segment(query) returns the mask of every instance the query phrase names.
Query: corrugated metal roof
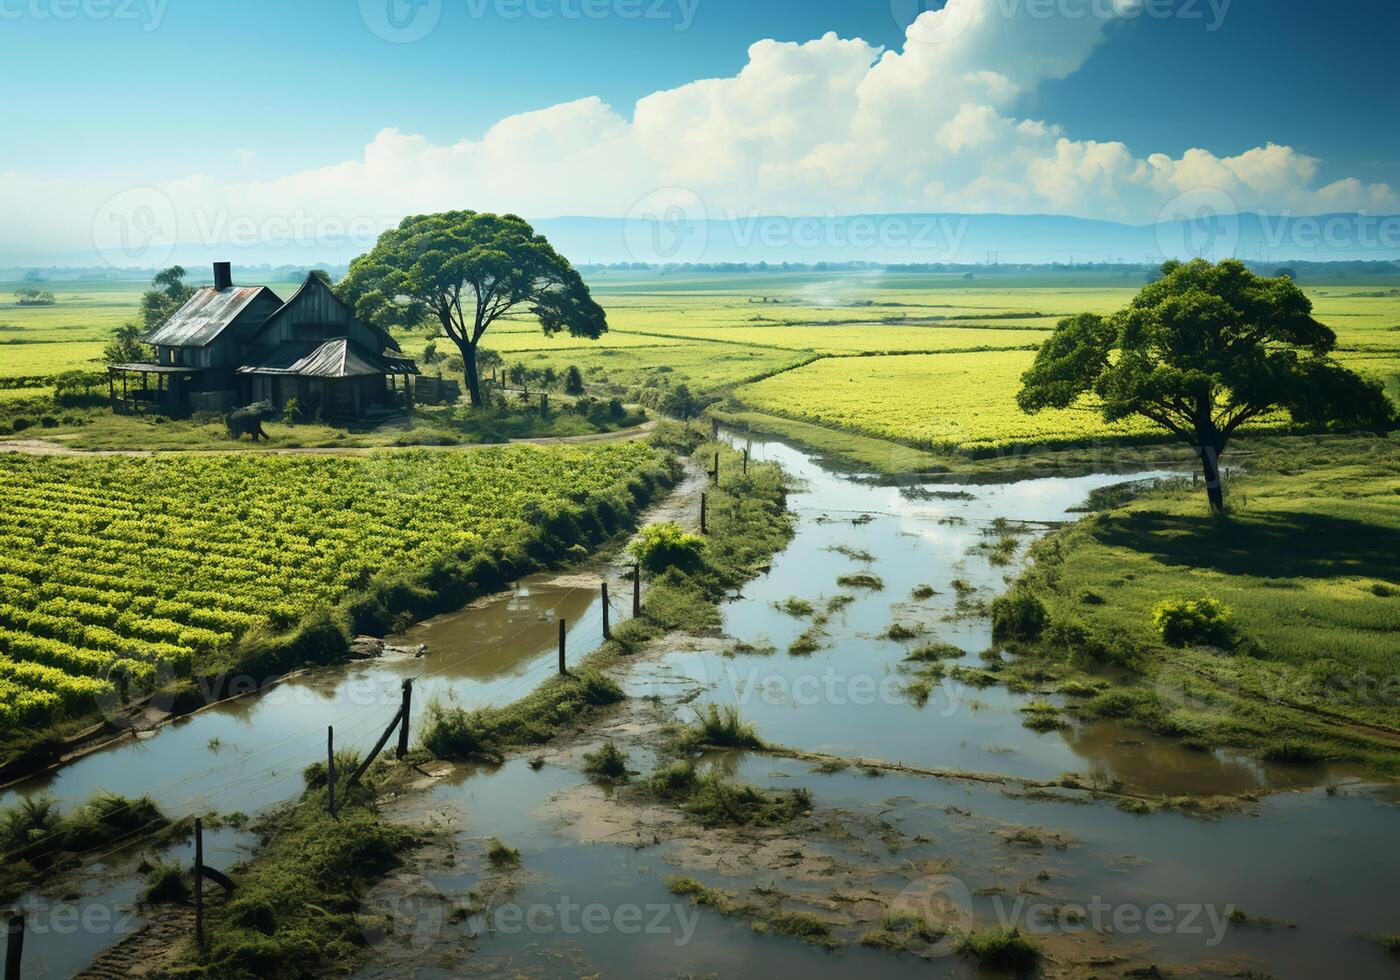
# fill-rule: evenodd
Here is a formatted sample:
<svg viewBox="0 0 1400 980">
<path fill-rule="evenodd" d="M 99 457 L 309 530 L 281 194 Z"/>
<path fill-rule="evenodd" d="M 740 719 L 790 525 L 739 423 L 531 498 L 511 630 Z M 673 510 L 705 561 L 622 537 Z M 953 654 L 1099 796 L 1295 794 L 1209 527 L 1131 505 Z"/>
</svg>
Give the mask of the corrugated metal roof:
<svg viewBox="0 0 1400 980">
<path fill-rule="evenodd" d="M 231 287 L 221 291 L 208 287 L 198 288 L 186 303 L 163 324 L 145 338 L 145 343 L 166 346 L 205 346 L 216 338 L 266 287 L 262 286 Z"/>
<path fill-rule="evenodd" d="M 377 375 L 393 372 L 400 373 L 405 369 L 404 359 L 394 357 L 392 365 L 344 337 L 326 341 L 286 342 L 269 349 L 251 352 L 236 372 L 243 374 L 290 375 L 309 377 L 336 378 Z M 417 370 L 410 360 L 407 366 Z"/>
</svg>

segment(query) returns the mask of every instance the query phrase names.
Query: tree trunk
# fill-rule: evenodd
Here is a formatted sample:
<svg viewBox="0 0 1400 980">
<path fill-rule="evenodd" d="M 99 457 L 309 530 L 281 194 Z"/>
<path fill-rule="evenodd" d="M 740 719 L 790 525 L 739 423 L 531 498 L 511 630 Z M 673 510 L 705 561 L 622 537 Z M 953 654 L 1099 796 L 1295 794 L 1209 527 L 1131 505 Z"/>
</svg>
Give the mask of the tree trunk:
<svg viewBox="0 0 1400 980">
<path fill-rule="evenodd" d="M 1223 488 L 1219 462 L 1221 451 L 1213 446 L 1204 446 L 1197 449 L 1198 455 L 1202 463 L 1210 507 L 1213 513 L 1219 514 L 1224 512 Z"/>
<path fill-rule="evenodd" d="M 482 407 L 483 403 L 475 345 L 469 344 L 461 344 L 460 348 L 464 364 L 464 373 L 469 393 L 471 406 L 478 408 Z"/>
</svg>

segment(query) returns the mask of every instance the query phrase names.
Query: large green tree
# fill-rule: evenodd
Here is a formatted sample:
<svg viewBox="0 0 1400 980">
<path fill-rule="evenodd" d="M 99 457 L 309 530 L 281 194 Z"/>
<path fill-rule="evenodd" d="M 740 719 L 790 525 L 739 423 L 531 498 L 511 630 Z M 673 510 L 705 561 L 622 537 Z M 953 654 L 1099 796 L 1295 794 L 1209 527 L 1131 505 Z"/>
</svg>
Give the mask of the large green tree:
<svg viewBox="0 0 1400 980">
<path fill-rule="evenodd" d="M 148 332 L 158 327 L 185 304 L 195 291 L 183 281 L 187 273 L 183 267 L 176 265 L 160 271 L 153 277 L 151 290 L 144 293 L 141 300 L 141 312 L 143 324 Z"/>
<path fill-rule="evenodd" d="M 1188 263 L 1168 262 L 1161 278 L 1144 288 L 1128 307 L 1107 318 L 1087 313 L 1062 320 L 1023 377 L 1017 403 L 1028 413 L 1069 406 L 1088 393 L 1099 398 L 1104 419 L 1111 422 L 1136 416 L 1151 420 L 1194 448 L 1202 462 L 1211 508 L 1224 509 L 1219 462 L 1231 437 L 1245 424 L 1275 411 L 1286 411 L 1296 423 L 1384 429 L 1395 422 L 1395 409 L 1380 386 L 1345 369 L 1329 356 L 1338 343 L 1335 333 L 1313 317 L 1310 299 L 1288 278 L 1261 278 L 1234 259 L 1215 264 L 1200 259 Z"/>
<path fill-rule="evenodd" d="M 605 311 L 593 300 L 579 273 L 520 217 L 465 211 L 406 217 L 399 226 L 384 233 L 370 252 L 354 260 L 338 291 L 359 316 L 387 329 L 392 326 L 417 327 L 427 320 L 455 343 L 461 354 L 472 405 L 482 405 L 477 347 L 491 325 L 503 317 L 522 310 L 534 315 L 547 335 L 566 330 L 573 336 L 596 338 L 607 330 Z"/>
</svg>

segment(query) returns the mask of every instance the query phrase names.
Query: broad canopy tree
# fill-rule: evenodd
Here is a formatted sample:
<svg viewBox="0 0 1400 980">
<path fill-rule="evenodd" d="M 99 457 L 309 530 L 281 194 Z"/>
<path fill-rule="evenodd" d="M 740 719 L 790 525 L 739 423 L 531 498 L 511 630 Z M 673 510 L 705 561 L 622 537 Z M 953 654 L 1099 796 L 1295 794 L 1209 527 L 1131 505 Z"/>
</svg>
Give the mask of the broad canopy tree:
<svg viewBox="0 0 1400 980">
<path fill-rule="evenodd" d="M 477 350 L 484 335 L 501 318 L 524 309 L 536 317 L 547 336 L 566 330 L 575 337 L 597 338 L 607 330 L 606 317 L 576 270 L 520 217 L 467 211 L 405 217 L 398 227 L 384 233 L 370 252 L 354 260 L 340 287 L 341 296 L 354 307 L 357 315 L 386 329 L 391 326 L 416 327 L 429 317 L 460 350 L 472 406 L 483 405 Z"/>
<path fill-rule="evenodd" d="M 1017 403 L 1026 412 L 1068 407 L 1088 393 L 1098 397 L 1106 422 L 1138 416 L 1154 422 L 1193 447 L 1201 461 L 1212 511 L 1224 510 L 1219 461 L 1231 437 L 1245 424 L 1276 411 L 1286 411 L 1296 423 L 1383 429 L 1395 423 L 1395 410 L 1380 384 L 1363 379 L 1328 357 L 1338 343 L 1335 333 L 1313 317 L 1310 299 L 1288 278 L 1261 278 L 1236 259 L 1214 264 L 1198 259 L 1187 264 L 1168 262 L 1160 279 L 1144 288 L 1128 307 L 1106 318 L 1087 313 L 1062 320 L 1023 377 Z"/>
</svg>

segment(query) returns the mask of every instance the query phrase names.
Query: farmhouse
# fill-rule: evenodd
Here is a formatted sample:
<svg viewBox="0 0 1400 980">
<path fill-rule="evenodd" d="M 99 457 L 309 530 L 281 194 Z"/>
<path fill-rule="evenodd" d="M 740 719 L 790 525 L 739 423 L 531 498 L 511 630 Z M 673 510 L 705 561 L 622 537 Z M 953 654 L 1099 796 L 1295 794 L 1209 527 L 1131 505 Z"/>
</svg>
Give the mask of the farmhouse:
<svg viewBox="0 0 1400 980">
<path fill-rule="evenodd" d="M 220 411 L 267 400 L 282 408 L 294 397 L 302 410 L 335 418 L 359 418 L 376 408 L 413 408 L 412 380 L 419 370 L 387 332 L 359 321 L 322 278 L 313 272 L 286 303 L 266 286 L 234 286 L 229 262 L 214 263 L 214 285 L 198 289 L 184 306 L 143 339 L 156 353 L 151 363 L 115 364 L 109 368 L 109 391 L 115 412 L 153 411 L 180 417 L 194 411 Z"/>
</svg>

